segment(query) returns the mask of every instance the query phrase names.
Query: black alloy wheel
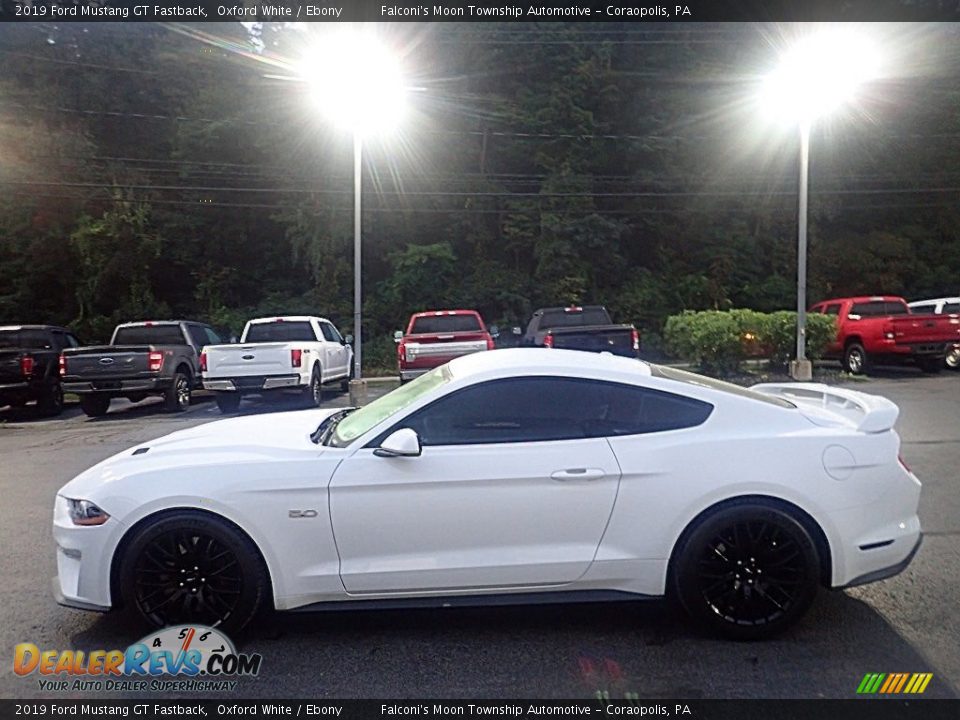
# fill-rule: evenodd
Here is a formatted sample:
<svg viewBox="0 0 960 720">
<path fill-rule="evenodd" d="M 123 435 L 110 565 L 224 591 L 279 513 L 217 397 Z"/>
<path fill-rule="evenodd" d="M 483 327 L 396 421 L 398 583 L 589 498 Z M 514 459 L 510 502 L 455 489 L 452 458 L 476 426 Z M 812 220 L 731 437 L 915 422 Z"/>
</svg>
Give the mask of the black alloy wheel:
<svg viewBox="0 0 960 720">
<path fill-rule="evenodd" d="M 787 512 L 775 506 L 752 502 L 730 505 L 715 512 L 700 522 L 687 537 L 673 570 L 674 591 L 692 618 L 711 631 L 734 639 L 749 640 L 770 637 L 792 625 L 806 612 L 813 600 L 820 582 L 820 562 L 816 545 L 803 525 Z"/>
<path fill-rule="evenodd" d="M 38 401 L 38 409 L 43 416 L 56 416 L 61 414 L 64 408 L 64 395 L 62 387 L 59 381 L 45 388 Z"/>
<path fill-rule="evenodd" d="M 248 538 L 231 525 L 190 511 L 183 511 L 163 518 L 138 533 L 129 546 L 121 562 L 121 581 L 125 604 L 150 626 L 157 627 L 195 623 L 238 631 L 257 614 L 268 592 L 267 573 L 259 554 Z"/>
</svg>

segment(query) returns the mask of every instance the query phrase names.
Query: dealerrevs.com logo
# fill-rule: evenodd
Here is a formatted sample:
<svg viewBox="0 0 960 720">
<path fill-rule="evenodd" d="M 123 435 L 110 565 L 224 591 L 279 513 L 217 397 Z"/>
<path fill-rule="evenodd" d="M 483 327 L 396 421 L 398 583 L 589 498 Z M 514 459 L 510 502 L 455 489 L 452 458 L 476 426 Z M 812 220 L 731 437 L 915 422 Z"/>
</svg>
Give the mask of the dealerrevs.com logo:
<svg viewBox="0 0 960 720">
<path fill-rule="evenodd" d="M 200 690 L 231 691 L 237 686 L 236 676 L 257 676 L 262 662 L 261 654 L 237 653 L 231 640 L 215 628 L 193 625 L 166 628 L 143 638 L 124 650 L 42 650 L 34 643 L 20 643 L 14 647 L 14 672 L 20 676 L 38 675 L 39 690 L 47 691 L 192 691 Z M 160 679 L 176 675 L 183 679 Z"/>
</svg>

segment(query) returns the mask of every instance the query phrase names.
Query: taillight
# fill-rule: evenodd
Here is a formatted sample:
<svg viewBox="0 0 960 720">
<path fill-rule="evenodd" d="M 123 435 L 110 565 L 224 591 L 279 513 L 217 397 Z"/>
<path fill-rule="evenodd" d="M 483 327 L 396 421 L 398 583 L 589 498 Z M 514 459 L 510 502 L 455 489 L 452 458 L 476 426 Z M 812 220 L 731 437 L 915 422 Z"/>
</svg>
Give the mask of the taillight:
<svg viewBox="0 0 960 720">
<path fill-rule="evenodd" d="M 148 355 L 148 369 L 152 372 L 160 372 L 162 369 L 164 360 L 164 356 L 163 352 L 157 351 L 151 351 Z"/>
<path fill-rule="evenodd" d="M 33 357 L 29 355 L 24 355 L 20 361 L 20 365 L 21 373 L 25 378 L 31 376 L 33 373 L 35 362 Z"/>
<path fill-rule="evenodd" d="M 405 358 L 405 345 L 402 339 L 397 344 L 397 359 L 398 363 L 403 363 Z"/>
<path fill-rule="evenodd" d="M 495 348 L 495 344 L 493 338 L 488 336 L 486 339 L 487 350 L 492 350 Z"/>
<path fill-rule="evenodd" d="M 59 357 L 59 372 L 60 376 L 65 376 L 67 373 L 67 359 L 62 353 Z"/>
<path fill-rule="evenodd" d="M 634 328 L 631 333 L 632 337 L 632 345 L 634 351 L 639 351 L 640 347 L 640 336 L 638 330 Z"/>
<path fill-rule="evenodd" d="M 201 372 L 207 372 L 207 355 L 205 351 L 201 351 L 199 358 L 199 365 Z"/>
<path fill-rule="evenodd" d="M 552 335 L 548 334 L 544 336 L 543 343 L 545 348 L 553 348 L 554 344 L 554 339 Z"/>
<path fill-rule="evenodd" d="M 291 367 L 301 367 L 302 363 L 302 354 L 304 352 L 300 349 L 292 349 L 291 352 Z"/>
</svg>

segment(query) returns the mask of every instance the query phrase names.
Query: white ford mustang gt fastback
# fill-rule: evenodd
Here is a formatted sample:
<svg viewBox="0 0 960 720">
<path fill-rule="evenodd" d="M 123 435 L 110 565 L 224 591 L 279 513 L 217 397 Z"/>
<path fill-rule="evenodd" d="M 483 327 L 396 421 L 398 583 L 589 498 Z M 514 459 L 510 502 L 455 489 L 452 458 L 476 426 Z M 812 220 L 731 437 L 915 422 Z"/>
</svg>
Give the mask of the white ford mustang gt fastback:
<svg viewBox="0 0 960 720">
<path fill-rule="evenodd" d="M 153 626 L 196 622 L 236 631 L 269 605 L 281 610 L 542 602 L 672 596 L 705 627 L 737 639 L 766 637 L 791 625 L 808 609 L 819 586 L 841 588 L 887 578 L 905 569 L 920 545 L 919 482 L 898 458 L 897 407 L 881 397 L 815 384 L 758 385 L 749 390 L 681 371 L 614 356 L 562 350 L 516 349 L 460 357 L 359 409 L 322 409 L 226 419 L 171 434 L 117 454 L 79 475 L 58 492 L 53 519 L 59 569 L 54 591 L 63 605 L 101 611 L 123 606 Z"/>
</svg>

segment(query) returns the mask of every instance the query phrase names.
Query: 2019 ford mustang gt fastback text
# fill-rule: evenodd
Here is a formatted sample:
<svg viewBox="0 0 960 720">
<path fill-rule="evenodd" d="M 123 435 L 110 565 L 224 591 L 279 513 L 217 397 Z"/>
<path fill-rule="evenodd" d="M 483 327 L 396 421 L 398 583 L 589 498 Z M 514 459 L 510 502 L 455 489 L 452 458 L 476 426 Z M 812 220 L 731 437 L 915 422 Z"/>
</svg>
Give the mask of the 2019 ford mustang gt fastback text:
<svg viewBox="0 0 960 720">
<path fill-rule="evenodd" d="M 61 604 L 95 610 L 124 607 L 155 627 L 194 621 L 238 631 L 262 609 L 347 608 L 670 596 L 705 628 L 735 638 L 761 638 L 783 630 L 804 615 L 819 587 L 840 588 L 887 578 L 905 569 L 920 545 L 919 482 L 898 458 L 897 406 L 882 398 L 847 389 L 800 383 L 743 388 L 682 371 L 604 354 L 517 348 L 461 357 L 358 409 L 323 409 L 234 418 L 180 431 L 117 454 L 82 473 L 58 492 L 53 515 L 58 567 L 55 591 Z"/>
</svg>

